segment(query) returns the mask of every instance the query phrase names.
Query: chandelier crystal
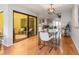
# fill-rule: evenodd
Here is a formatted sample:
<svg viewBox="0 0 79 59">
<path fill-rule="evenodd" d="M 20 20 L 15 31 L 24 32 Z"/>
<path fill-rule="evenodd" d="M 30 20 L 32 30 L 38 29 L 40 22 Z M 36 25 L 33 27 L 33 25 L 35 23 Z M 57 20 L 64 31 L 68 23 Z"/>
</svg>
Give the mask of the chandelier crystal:
<svg viewBox="0 0 79 59">
<path fill-rule="evenodd" d="M 51 5 L 50 3 L 48 10 L 48 14 L 51 14 L 55 12 L 55 10 L 52 3 Z"/>
</svg>

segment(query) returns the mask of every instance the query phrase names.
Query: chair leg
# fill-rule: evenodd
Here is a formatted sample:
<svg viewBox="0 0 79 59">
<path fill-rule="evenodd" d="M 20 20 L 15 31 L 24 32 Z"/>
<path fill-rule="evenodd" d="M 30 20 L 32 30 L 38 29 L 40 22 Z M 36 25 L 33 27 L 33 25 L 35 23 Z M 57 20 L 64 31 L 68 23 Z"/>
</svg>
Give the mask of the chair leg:
<svg viewBox="0 0 79 59">
<path fill-rule="evenodd" d="M 49 53 L 52 51 L 53 47 L 49 50 Z"/>
<path fill-rule="evenodd" d="M 52 44 L 53 45 L 52 39 L 51 41 L 48 42 L 48 43 L 50 47 L 49 54 L 52 50 L 53 48 Z M 50 44 L 51 44 L 51 45 L 50 46 Z"/>
<path fill-rule="evenodd" d="M 43 46 L 38 49 L 42 49 L 45 45 L 41 45 Z"/>
<path fill-rule="evenodd" d="M 38 48 L 41 49 L 45 46 L 45 41 L 43 45 L 41 46 L 43 47 Z"/>
<path fill-rule="evenodd" d="M 59 48 L 60 44 L 60 40 L 57 40 L 56 38 L 55 46 L 55 50 L 57 50 Z"/>
<path fill-rule="evenodd" d="M 38 47 L 41 43 L 40 39 L 39 38 L 38 41 Z"/>
<path fill-rule="evenodd" d="M 57 50 L 58 44 L 57 40 L 56 38 L 55 46 L 55 50 Z"/>
<path fill-rule="evenodd" d="M 1 43 L 0 45 L 0 51 L 1 49 Z"/>
</svg>

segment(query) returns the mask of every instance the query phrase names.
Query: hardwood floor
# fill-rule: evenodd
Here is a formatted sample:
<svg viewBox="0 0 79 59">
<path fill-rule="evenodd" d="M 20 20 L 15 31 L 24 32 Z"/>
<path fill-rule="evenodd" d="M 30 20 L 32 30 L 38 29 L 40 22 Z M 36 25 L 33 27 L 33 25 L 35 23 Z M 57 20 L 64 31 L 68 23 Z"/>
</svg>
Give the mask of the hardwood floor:
<svg viewBox="0 0 79 59">
<path fill-rule="evenodd" d="M 33 36 L 33 37 L 26 39 L 22 41 L 16 43 L 10 47 L 4 47 L 3 45 L 2 51 L 3 49 L 3 53 L 0 54 L 4 55 L 2 54 L 7 55 L 64 55 L 62 54 L 67 55 L 74 55 L 78 54 L 78 53 L 75 47 L 71 38 L 69 37 L 63 37 L 61 41 L 61 49 L 56 49 L 58 50 L 52 49 L 52 51 L 50 53 L 48 52 L 49 50 L 48 46 L 45 47 L 40 50 L 38 47 L 38 40 L 37 36 Z"/>
</svg>

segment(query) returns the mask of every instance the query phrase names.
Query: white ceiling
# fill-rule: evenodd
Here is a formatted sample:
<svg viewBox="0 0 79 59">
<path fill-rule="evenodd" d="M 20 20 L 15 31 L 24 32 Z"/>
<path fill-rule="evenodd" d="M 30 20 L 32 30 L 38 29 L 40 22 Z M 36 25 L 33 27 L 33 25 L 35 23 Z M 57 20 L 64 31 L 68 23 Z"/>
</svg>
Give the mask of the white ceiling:
<svg viewBox="0 0 79 59">
<path fill-rule="evenodd" d="M 21 6 L 27 9 L 28 10 L 33 12 L 38 15 L 42 17 L 48 17 L 46 16 L 51 17 L 55 15 L 52 15 L 50 16 L 47 11 L 49 6 L 49 4 L 19 4 L 19 6 Z M 54 4 L 54 8 L 55 8 L 57 13 L 62 13 L 62 11 L 68 11 L 72 9 L 72 4 Z"/>
</svg>

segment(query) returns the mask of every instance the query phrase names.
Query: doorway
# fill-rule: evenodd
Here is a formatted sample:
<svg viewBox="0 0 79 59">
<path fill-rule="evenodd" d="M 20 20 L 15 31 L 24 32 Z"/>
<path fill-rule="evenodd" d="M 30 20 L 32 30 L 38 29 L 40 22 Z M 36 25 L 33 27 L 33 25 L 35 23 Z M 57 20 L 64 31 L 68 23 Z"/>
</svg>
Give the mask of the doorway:
<svg viewBox="0 0 79 59">
<path fill-rule="evenodd" d="M 4 15 L 3 11 L 0 11 L 0 40 L 3 36 L 3 27 Z"/>
<path fill-rule="evenodd" d="M 37 21 L 37 17 L 35 16 L 29 15 L 21 12 L 15 11 L 13 11 L 13 24 L 14 24 L 13 28 L 14 26 L 13 31 L 13 39 L 14 43 L 25 39 L 30 37 L 36 35 L 36 34 L 37 30 L 36 32 L 37 26 L 36 27 Z"/>
</svg>

